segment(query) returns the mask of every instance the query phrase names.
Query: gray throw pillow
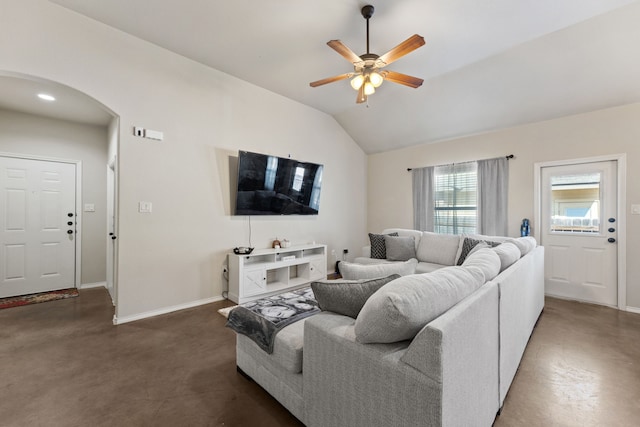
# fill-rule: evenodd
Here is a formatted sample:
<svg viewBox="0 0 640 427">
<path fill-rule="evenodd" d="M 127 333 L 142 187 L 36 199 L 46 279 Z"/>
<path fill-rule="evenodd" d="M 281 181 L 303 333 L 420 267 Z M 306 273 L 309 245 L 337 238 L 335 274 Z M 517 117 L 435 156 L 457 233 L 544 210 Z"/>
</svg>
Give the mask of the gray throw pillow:
<svg viewBox="0 0 640 427">
<path fill-rule="evenodd" d="M 481 269 L 474 266 L 468 267 L 446 267 L 431 273 L 404 276 L 389 283 L 369 298 L 356 319 L 354 329 L 357 341 L 361 343 L 389 343 L 412 339 L 423 327 L 480 287 L 486 281 Z"/>
<path fill-rule="evenodd" d="M 413 237 L 384 236 L 387 260 L 396 261 L 406 261 L 413 258 L 416 258 L 415 246 L 415 242 Z"/>
<path fill-rule="evenodd" d="M 381 234 L 377 234 L 369 233 L 370 244 L 371 248 L 370 252 L 371 254 L 371 258 L 378 259 L 386 259 L 387 255 L 386 256 L 385 235 Z M 398 236 L 397 232 L 387 234 L 390 236 Z"/>
<path fill-rule="evenodd" d="M 311 287 L 314 293 L 316 301 L 321 310 L 335 312 L 355 319 L 370 296 L 387 283 L 400 277 L 399 275 L 394 274 L 387 277 L 367 280 L 332 280 L 320 281 L 311 283 Z"/>
</svg>

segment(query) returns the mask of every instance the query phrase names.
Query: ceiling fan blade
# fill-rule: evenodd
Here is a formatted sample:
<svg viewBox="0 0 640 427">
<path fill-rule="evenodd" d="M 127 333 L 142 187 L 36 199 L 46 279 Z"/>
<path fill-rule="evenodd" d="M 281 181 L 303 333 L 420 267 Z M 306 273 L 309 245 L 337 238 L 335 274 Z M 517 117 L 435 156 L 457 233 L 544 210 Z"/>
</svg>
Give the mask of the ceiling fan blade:
<svg viewBox="0 0 640 427">
<path fill-rule="evenodd" d="M 334 82 L 342 80 L 347 79 L 353 75 L 353 73 L 347 73 L 343 74 L 327 78 L 312 82 L 310 84 L 311 87 L 315 87 Z"/>
<path fill-rule="evenodd" d="M 378 58 L 376 62 L 377 67 L 382 67 L 388 65 L 404 56 L 425 44 L 425 41 L 423 37 L 415 34 L 409 38 Z"/>
<path fill-rule="evenodd" d="M 396 72 L 387 70 L 381 72 L 385 80 L 411 87 L 416 88 L 422 85 L 424 80 L 419 78 Z"/>
<path fill-rule="evenodd" d="M 363 103 L 367 101 L 367 96 L 364 92 L 364 83 L 359 89 L 357 93 L 357 97 L 356 102 L 358 104 Z"/>
<path fill-rule="evenodd" d="M 339 40 L 332 40 L 326 43 L 329 46 L 337 52 L 347 60 L 355 65 L 363 62 L 361 58 Z"/>
</svg>

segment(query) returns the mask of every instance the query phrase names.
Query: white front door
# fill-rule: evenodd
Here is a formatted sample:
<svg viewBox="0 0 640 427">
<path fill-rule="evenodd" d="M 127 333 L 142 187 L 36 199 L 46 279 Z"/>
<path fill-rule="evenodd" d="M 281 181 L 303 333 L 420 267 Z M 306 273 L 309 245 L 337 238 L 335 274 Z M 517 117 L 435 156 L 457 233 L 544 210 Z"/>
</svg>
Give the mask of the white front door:
<svg viewBox="0 0 640 427">
<path fill-rule="evenodd" d="M 75 269 L 76 233 L 75 195 L 76 191 L 76 164 L 64 163 L 0 156 L 0 298 L 74 287 L 76 286 Z"/>
<path fill-rule="evenodd" d="M 541 242 L 545 249 L 545 291 L 548 295 L 611 306 L 617 306 L 618 301 L 617 252 L 617 161 L 599 161 L 595 162 L 545 167 L 541 168 Z"/>
</svg>

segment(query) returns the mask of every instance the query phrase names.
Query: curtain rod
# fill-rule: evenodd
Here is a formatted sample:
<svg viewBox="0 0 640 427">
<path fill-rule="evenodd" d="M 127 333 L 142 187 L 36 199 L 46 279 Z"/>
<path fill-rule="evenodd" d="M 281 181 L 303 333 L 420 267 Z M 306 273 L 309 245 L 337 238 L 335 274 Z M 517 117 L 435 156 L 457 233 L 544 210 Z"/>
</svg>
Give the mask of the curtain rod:
<svg viewBox="0 0 640 427">
<path fill-rule="evenodd" d="M 457 164 L 472 163 L 470 162 L 481 161 L 479 160 L 475 160 L 471 161 L 457 163 L 454 163 L 442 165 L 442 166 L 444 166 Z M 512 154 L 508 154 L 510 155 L 506 155 L 505 157 L 507 160 L 515 158 L 516 157 Z M 480 159 L 483 160 L 491 160 L 499 158 L 498 156 L 497 158 L 485 159 Z M 414 169 L 412 168 L 407 168 L 407 171 L 411 171 Z M 441 166 L 441 165 L 437 165 L 440 166 Z"/>
</svg>

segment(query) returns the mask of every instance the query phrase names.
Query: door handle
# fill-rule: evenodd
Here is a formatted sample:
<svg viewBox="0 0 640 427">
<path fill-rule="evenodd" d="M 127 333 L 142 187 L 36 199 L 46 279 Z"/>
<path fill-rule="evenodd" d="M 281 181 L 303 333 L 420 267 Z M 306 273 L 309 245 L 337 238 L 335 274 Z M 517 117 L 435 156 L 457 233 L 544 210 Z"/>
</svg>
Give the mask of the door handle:
<svg viewBox="0 0 640 427">
<path fill-rule="evenodd" d="M 73 234 L 73 230 L 69 230 L 68 229 L 67 234 Z"/>
<path fill-rule="evenodd" d="M 607 242 L 608 241 L 609 243 L 613 243 L 617 240 L 614 238 L 608 238 Z"/>
<path fill-rule="evenodd" d="M 67 213 L 68 217 L 72 217 L 75 215 L 72 213 L 68 213 L 68 215 Z"/>
</svg>

